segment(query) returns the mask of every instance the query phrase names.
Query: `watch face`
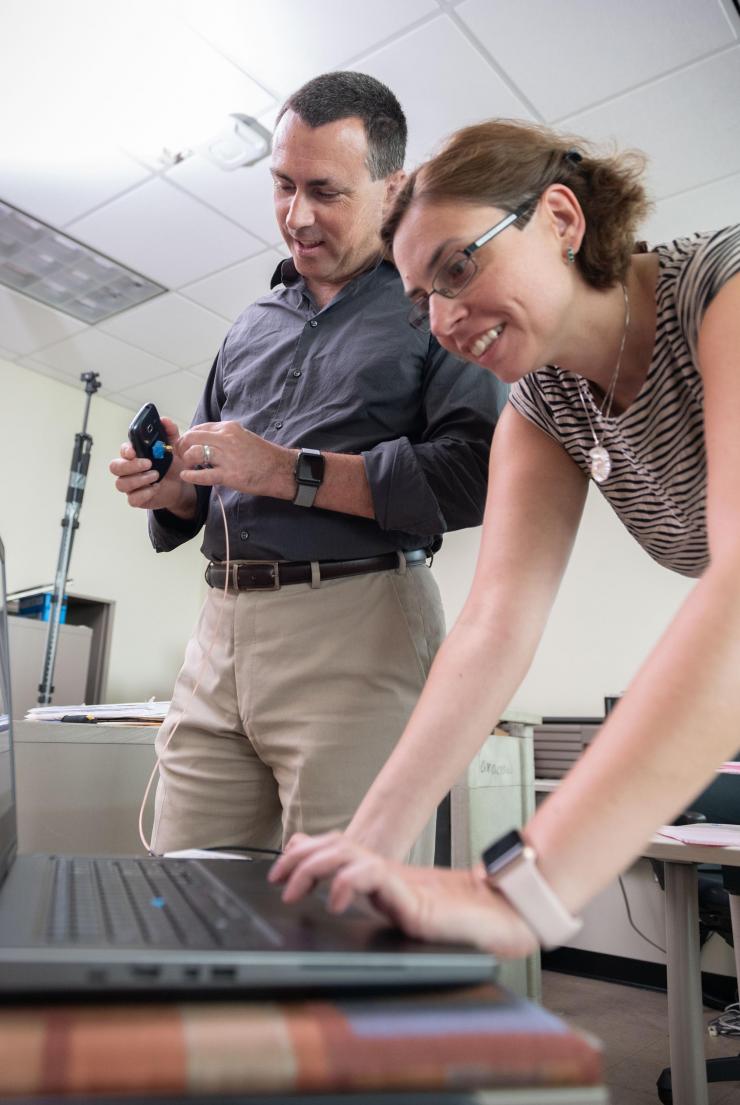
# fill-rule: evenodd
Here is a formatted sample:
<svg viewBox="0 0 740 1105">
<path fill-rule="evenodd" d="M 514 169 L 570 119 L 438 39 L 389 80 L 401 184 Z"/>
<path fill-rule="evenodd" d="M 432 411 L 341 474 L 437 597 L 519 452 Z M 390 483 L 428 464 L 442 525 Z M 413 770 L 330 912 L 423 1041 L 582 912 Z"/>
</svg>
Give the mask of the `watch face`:
<svg viewBox="0 0 740 1105">
<path fill-rule="evenodd" d="M 299 481 L 303 481 L 320 484 L 323 478 L 324 472 L 324 457 L 319 451 L 311 450 L 304 450 L 300 453 L 296 469 L 296 477 Z"/>
<path fill-rule="evenodd" d="M 524 840 L 518 830 L 513 829 L 487 847 L 482 854 L 482 859 L 488 873 L 493 875 L 499 869 L 503 867 L 513 858 L 522 851 L 525 846 Z"/>
</svg>

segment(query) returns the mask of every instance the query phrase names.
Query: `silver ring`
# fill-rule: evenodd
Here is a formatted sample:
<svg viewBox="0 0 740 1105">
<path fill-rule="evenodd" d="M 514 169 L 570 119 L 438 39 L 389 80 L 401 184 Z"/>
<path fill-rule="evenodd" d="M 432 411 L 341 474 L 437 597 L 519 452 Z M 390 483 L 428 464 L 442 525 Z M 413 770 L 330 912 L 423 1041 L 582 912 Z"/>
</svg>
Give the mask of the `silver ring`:
<svg viewBox="0 0 740 1105">
<path fill-rule="evenodd" d="M 203 453 L 203 464 L 207 467 L 211 467 L 212 461 L 212 448 L 207 444 L 202 445 Z"/>
</svg>

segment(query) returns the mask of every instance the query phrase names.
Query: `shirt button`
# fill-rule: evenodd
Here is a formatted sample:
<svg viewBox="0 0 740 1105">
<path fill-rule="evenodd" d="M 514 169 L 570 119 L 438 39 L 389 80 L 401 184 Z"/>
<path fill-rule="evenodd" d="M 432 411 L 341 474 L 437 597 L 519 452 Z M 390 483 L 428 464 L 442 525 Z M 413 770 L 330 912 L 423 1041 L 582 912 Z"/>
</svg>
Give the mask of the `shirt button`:
<svg viewBox="0 0 740 1105">
<path fill-rule="evenodd" d="M 240 539 L 244 541 L 248 540 L 249 536 L 249 532 L 246 530 L 242 530 L 240 533 Z"/>
<path fill-rule="evenodd" d="M 313 318 L 310 322 L 310 326 L 315 329 L 318 325 L 318 322 L 314 319 Z"/>
<path fill-rule="evenodd" d="M 301 376 L 302 375 L 301 370 L 294 370 L 292 374 L 292 376 L 297 378 Z"/>
<path fill-rule="evenodd" d="M 282 427 L 284 422 L 280 421 L 276 421 L 273 426 L 277 429 L 283 428 Z"/>
</svg>

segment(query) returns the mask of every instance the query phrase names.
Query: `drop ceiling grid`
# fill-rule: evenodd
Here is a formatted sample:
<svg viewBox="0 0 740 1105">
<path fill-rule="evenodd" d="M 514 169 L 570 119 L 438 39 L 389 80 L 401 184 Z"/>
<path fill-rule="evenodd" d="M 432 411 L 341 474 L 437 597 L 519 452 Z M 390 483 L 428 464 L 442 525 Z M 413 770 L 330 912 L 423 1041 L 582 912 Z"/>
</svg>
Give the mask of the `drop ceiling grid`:
<svg viewBox="0 0 740 1105">
<path fill-rule="evenodd" d="M 207 5 L 200 0 L 180 0 L 160 18 L 200 38 L 210 73 L 233 81 L 235 66 L 263 96 L 257 115 L 271 122 L 283 97 L 315 72 L 348 67 L 374 74 L 393 86 L 408 113 L 410 129 L 409 164 L 423 157 L 449 130 L 497 113 L 554 120 L 587 137 L 641 147 L 651 156 L 650 182 L 659 199 L 650 224 L 661 235 L 689 231 L 692 211 L 740 219 L 740 53 L 737 18 L 721 0 L 625 0 L 616 7 L 606 0 L 404 0 L 323 0 L 320 10 L 308 0 L 249 5 L 249 27 L 242 0 Z M 272 217 L 271 184 L 266 163 L 234 173 L 221 172 L 197 154 L 168 169 L 132 144 L 110 156 L 108 177 L 88 174 L 73 188 L 66 177 L 14 168 L 0 186 L 0 196 L 60 227 L 173 289 L 173 293 L 90 328 L 7 289 L 0 289 L 0 353 L 38 371 L 76 381 L 75 349 L 114 348 L 116 356 L 97 362 L 108 396 L 130 406 L 150 379 L 162 394 L 195 394 L 230 319 L 269 285 L 269 275 L 283 252 Z M 13 0 L 4 20 L 6 30 L 23 5 Z M 200 343 L 188 350 L 185 335 L 200 331 Z M 121 373 L 123 355 L 130 356 L 131 377 Z M 175 331 L 175 314 L 183 320 L 183 334 Z"/>
</svg>

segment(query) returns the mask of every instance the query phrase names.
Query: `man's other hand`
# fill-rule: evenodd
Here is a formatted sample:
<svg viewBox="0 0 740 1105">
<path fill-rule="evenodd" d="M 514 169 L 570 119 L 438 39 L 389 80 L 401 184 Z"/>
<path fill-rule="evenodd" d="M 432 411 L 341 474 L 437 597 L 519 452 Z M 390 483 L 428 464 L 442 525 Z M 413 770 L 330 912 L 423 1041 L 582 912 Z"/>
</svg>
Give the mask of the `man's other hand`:
<svg viewBox="0 0 740 1105">
<path fill-rule="evenodd" d="M 204 486 L 222 485 L 243 493 L 291 500 L 295 494 L 294 470 L 297 451 L 270 442 L 232 421 L 199 424 L 189 430 L 178 440 L 177 451 L 185 467 L 182 478 L 186 483 Z"/>
</svg>

